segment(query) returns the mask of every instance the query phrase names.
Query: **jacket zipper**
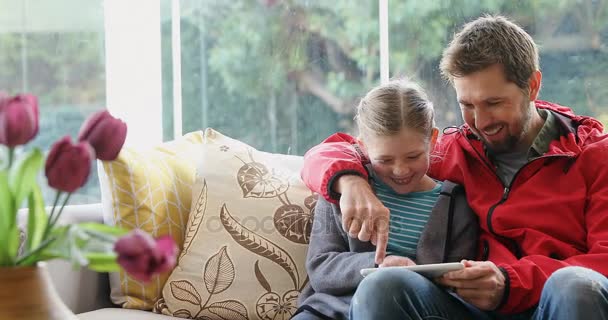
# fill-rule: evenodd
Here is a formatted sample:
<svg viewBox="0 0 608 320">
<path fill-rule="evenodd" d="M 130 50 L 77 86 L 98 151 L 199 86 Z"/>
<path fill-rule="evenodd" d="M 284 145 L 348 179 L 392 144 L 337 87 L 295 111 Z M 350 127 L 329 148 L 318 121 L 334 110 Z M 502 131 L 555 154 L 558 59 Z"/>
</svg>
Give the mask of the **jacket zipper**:
<svg viewBox="0 0 608 320">
<path fill-rule="evenodd" d="M 496 204 L 492 205 L 488 211 L 486 218 L 486 221 L 489 232 L 496 237 L 503 240 L 511 243 L 514 248 L 516 252 L 516 257 L 520 258 L 522 254 L 518 244 L 513 240 L 503 236 L 497 234 L 494 230 L 491 223 L 491 219 L 493 212 L 497 206 L 505 202 L 508 197 L 510 191 L 510 187 L 518 174 L 525 165 L 516 172 L 509 186 L 504 186 L 504 184 L 496 172 L 496 170 L 492 166 L 478 151 L 472 144 L 470 140 L 465 136 L 465 138 L 471 147 L 485 166 L 489 169 L 491 173 L 503 187 L 503 194 L 500 200 Z M 484 244 L 483 252 L 484 260 L 487 260 L 489 256 L 489 245 L 486 240 Z"/>
<path fill-rule="evenodd" d="M 501 198 L 497 203 L 490 207 L 487 216 L 487 223 L 488 229 L 490 233 L 505 240 L 510 242 L 514 249 L 517 259 L 523 258 L 523 252 L 520 245 L 514 240 L 497 234 L 494 230 L 492 224 L 492 216 L 496 207 L 506 201 L 508 197 L 514 183 L 516 179 L 520 172 L 522 172 L 524 168 L 532 163 L 541 159 L 545 160 L 549 158 L 559 158 L 557 157 L 573 158 L 572 156 L 560 155 L 549 155 L 535 158 L 525 164 L 515 173 L 508 186 L 504 187 L 503 194 Z M 499 180 L 500 180 L 497 174 L 495 173 Z"/>
<path fill-rule="evenodd" d="M 493 228 L 491 220 L 495 208 L 506 201 L 509 195 L 512 186 L 517 177 L 522 170 L 531 163 L 541 159 L 554 158 L 560 157 L 573 158 L 573 156 L 561 155 L 551 155 L 538 157 L 528 162 L 518 169 L 511 180 L 508 186 L 505 186 L 501 179 L 493 168 L 477 150 L 472 144 L 470 140 L 465 135 L 465 138 L 471 147 L 484 164 L 493 174 L 503 187 L 503 195 L 499 201 L 490 207 L 486 219 L 488 229 L 491 234 L 506 241 L 510 242 L 515 251 L 515 254 L 518 260 L 523 257 L 523 253 L 519 244 L 514 240 L 496 233 Z M 486 252 L 489 257 L 489 245 Z M 483 251 L 486 251 L 485 247 Z"/>
</svg>

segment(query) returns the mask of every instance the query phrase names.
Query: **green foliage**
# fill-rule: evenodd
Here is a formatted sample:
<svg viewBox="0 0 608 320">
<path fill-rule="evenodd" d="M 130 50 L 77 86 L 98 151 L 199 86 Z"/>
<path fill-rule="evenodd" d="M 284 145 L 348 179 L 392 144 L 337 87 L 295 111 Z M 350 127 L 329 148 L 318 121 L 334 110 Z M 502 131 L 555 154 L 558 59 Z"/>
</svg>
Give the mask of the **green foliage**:
<svg viewBox="0 0 608 320">
<path fill-rule="evenodd" d="M 40 106 L 40 133 L 32 144 L 45 152 L 58 138 L 67 133 L 75 136 L 85 116 L 105 106 L 105 77 L 104 34 L 100 32 L 75 30 L 70 33 L 68 29 L 61 32 L 50 31 L 46 32 L 4 33 L 0 31 L 0 90 L 13 94 L 21 92 L 30 92 L 38 95 Z M 99 187 L 96 170 L 91 170 L 91 176 L 87 184 L 72 197 L 72 204 L 99 202 Z M 47 188 L 42 188 L 43 197 L 49 202 L 54 193 Z M 53 19 L 49 19 L 48 24 L 58 23 Z M 39 181 L 43 180 L 43 176 L 38 176 Z M 36 4 L 35 8 L 45 4 Z M 38 13 L 27 12 L 33 15 Z"/>
<path fill-rule="evenodd" d="M 55 258 L 61 258 L 69 260 L 78 265 L 85 266 L 98 271 L 117 271 L 116 255 L 113 251 L 113 246 L 119 237 L 127 233 L 124 229 L 96 223 L 73 224 L 57 227 L 56 224 L 71 194 L 65 196 L 62 205 L 58 206 L 61 192 L 57 191 L 56 201 L 51 208 L 51 213 L 47 214 L 45 204 L 37 177 L 44 161 L 44 157 L 38 148 L 34 148 L 20 157 L 18 161 L 13 161 L 15 149 L 3 148 L 2 151 L 8 150 L 8 162 L 0 167 L 0 267 L 7 266 L 31 266 L 38 262 Z M 28 211 L 26 240 L 23 244 L 20 235 L 20 229 L 17 222 L 18 210 L 26 198 Z"/>
<path fill-rule="evenodd" d="M 39 96 L 41 105 L 105 103 L 105 65 L 103 57 L 103 34 L 92 32 L 64 33 L 27 33 L 23 35 L 16 33 L 0 33 L 0 89 L 13 93 L 26 91 L 35 93 Z M 21 87 L 25 76 L 26 82 L 26 87 Z M 25 56 L 26 61 L 21 59 Z"/>
<path fill-rule="evenodd" d="M 605 71 L 608 67 L 608 55 L 600 52 L 587 51 L 566 56 L 551 54 L 541 56 L 541 68 L 543 70 L 543 87 L 541 91 L 541 98 L 558 102 L 563 105 L 571 107 L 579 113 L 585 115 L 600 116 L 608 111 L 608 88 L 605 84 L 608 79 Z"/>
<path fill-rule="evenodd" d="M 47 216 L 41 189 L 37 184 L 34 184 L 31 192 L 28 197 L 28 213 L 27 236 L 26 250 L 31 251 L 39 247 L 43 240 L 45 230 L 47 226 Z"/>
<path fill-rule="evenodd" d="M 62 226 L 55 228 L 51 236 L 55 239 L 40 255 L 40 260 L 61 259 L 70 261 L 76 266 L 86 266 L 93 271 L 104 272 L 115 272 L 120 270 L 116 260 L 116 254 L 113 250 L 114 243 L 118 240 L 118 238 L 127 234 L 126 230 L 101 224 L 93 223 L 81 223 Z"/>
<path fill-rule="evenodd" d="M 379 81 L 379 62 L 378 3 L 374 0 L 354 2 L 347 0 L 324 1 L 294 0 L 276 1 L 275 5 L 265 5 L 263 1 L 241 1 L 182 2 L 182 77 L 184 113 L 192 116 L 184 119 L 184 131 L 190 131 L 210 126 L 268 151 L 284 151 L 288 148 L 294 153 L 301 154 L 328 134 L 337 131 L 353 131 L 352 115 L 358 98 Z M 483 14 L 504 14 L 519 23 L 542 43 L 544 39 L 574 31 L 587 30 L 584 13 L 576 1 L 564 0 L 509 1 L 442 0 L 438 1 L 389 1 L 390 76 L 408 76 L 420 81 L 432 95 L 438 115 L 438 125 L 443 126 L 460 122 L 452 89 L 444 84 L 438 72 L 438 65 L 443 49 L 463 23 Z M 596 115 L 605 107 L 599 102 L 607 100 L 602 84 L 607 79 L 597 66 L 605 64 L 603 51 L 583 49 L 576 51 L 551 48 L 541 52 L 544 72 L 543 98 L 571 106 L 579 113 Z M 593 30 L 606 35 L 605 9 L 593 16 Z M 302 75 L 312 76 L 318 87 L 311 89 Z M 165 40 L 170 30 L 163 28 Z M 330 104 L 339 100 L 339 106 Z M 164 84 L 171 85 L 166 78 Z"/>
<path fill-rule="evenodd" d="M 181 28 L 183 127 L 185 132 L 211 127 L 268 151 L 287 151 L 300 155 L 331 132 L 353 130 L 353 112 L 360 96 L 379 83 L 379 53 L 378 0 L 276 0 L 272 6 L 261 0 L 208 1 L 182 0 Z M 542 98 L 573 107 L 578 113 L 593 115 L 605 114 L 607 94 L 604 84 L 608 81 L 606 55 L 608 36 L 608 1 L 543 0 L 523 1 L 499 0 L 438 0 L 432 1 L 390 0 L 389 5 L 390 76 L 408 76 L 421 81 L 434 100 L 439 127 L 460 123 L 453 90 L 442 81 L 437 67 L 443 49 L 463 23 L 484 14 L 504 14 L 523 26 L 540 43 L 543 77 Z M 87 109 L 105 104 L 103 33 L 79 31 L 55 33 L 0 33 L 0 87 L 12 92 L 22 91 L 22 80 L 27 79 L 27 89 L 39 95 L 43 106 L 48 106 L 48 113 L 66 114 L 62 110 Z M 165 139 L 173 139 L 173 128 L 170 6 L 163 0 L 162 15 L 163 130 Z M 22 54 L 26 54 L 27 72 L 23 74 Z M 84 190 L 93 192 L 98 186 L 91 182 Z M 80 122 L 69 118 L 64 124 Z M 568 43 L 579 41 L 583 46 Z"/>
<path fill-rule="evenodd" d="M 603 113 L 599 115 L 598 114 L 597 119 L 603 124 L 604 128 L 608 128 L 608 113 Z M 606 129 L 605 130 L 606 132 Z"/>
<path fill-rule="evenodd" d="M 14 208 L 12 193 L 9 185 L 8 172 L 4 170 L 0 170 L 0 212 L 13 212 Z M 12 221 L 4 218 L 0 220 L 0 235 L 7 235 L 10 233 Z M 6 246 L 0 246 L 0 261 L 9 261 L 12 256 L 9 249 L 13 247 L 9 245 Z"/>
<path fill-rule="evenodd" d="M 10 168 L 9 175 L 9 182 L 14 199 L 14 204 L 18 207 L 20 207 L 22 203 L 27 197 L 37 183 L 36 178 L 38 172 L 42 166 L 43 162 L 43 156 L 40 150 L 36 148 L 34 148 L 18 161 L 18 163 Z"/>
</svg>

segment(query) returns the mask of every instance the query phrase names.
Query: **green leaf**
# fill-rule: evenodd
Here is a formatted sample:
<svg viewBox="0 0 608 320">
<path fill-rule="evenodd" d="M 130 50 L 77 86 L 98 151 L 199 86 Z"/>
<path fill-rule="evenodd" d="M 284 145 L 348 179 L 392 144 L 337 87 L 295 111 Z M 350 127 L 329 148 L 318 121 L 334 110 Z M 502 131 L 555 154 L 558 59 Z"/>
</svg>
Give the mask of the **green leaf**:
<svg viewBox="0 0 608 320">
<path fill-rule="evenodd" d="M 9 243 L 9 228 L 10 222 L 16 220 L 16 213 L 14 209 L 13 202 L 12 193 L 9 186 L 7 171 L 3 170 L 0 173 L 0 244 L 5 243 L 5 244 Z M 4 266 L 10 264 L 11 260 L 8 250 L 8 246 L 0 245 L 0 265 Z"/>
<path fill-rule="evenodd" d="M 45 229 L 48 222 L 48 217 L 45 209 L 44 202 L 41 190 L 39 186 L 34 184 L 28 197 L 28 206 L 29 210 L 28 214 L 27 237 L 27 247 L 28 252 L 39 246 L 43 239 Z"/>
<path fill-rule="evenodd" d="M 16 208 L 20 207 L 22 203 L 29 194 L 32 188 L 36 185 L 37 181 L 36 182 L 37 175 L 43 163 L 43 153 L 37 148 L 32 150 L 15 165 L 10 169 L 9 178 L 9 183 L 14 195 L 14 204 Z"/>
<path fill-rule="evenodd" d="M 79 227 L 90 232 L 94 233 L 98 233 L 118 237 L 126 235 L 130 231 L 123 228 L 97 223 L 91 222 L 83 223 L 78 224 Z"/>
<path fill-rule="evenodd" d="M 115 253 L 92 253 L 85 255 L 88 262 L 87 268 L 88 268 L 94 271 L 101 272 L 116 272 L 120 270 L 120 267 L 116 261 L 117 257 Z"/>
<path fill-rule="evenodd" d="M 18 229 L 16 224 L 9 226 L 7 243 L 8 255 L 12 264 L 13 264 L 17 257 L 19 249 L 20 242 L 19 235 L 19 229 Z"/>
<path fill-rule="evenodd" d="M 127 233 L 127 230 L 98 223 L 83 223 L 53 228 L 51 234 L 58 239 L 41 253 L 40 260 L 46 260 L 56 258 L 61 258 L 71 261 L 74 265 L 85 266 L 92 270 L 102 272 L 119 271 L 119 266 L 116 262 L 116 255 L 113 250 L 115 243 L 119 237 Z"/>
<path fill-rule="evenodd" d="M 17 225 L 16 211 L 21 205 L 24 200 L 30 193 L 33 187 L 36 186 L 36 176 L 42 165 L 43 161 L 43 156 L 39 149 L 35 149 L 31 151 L 16 164 L 9 168 L 8 178 L 8 182 L 12 195 L 11 210 L 7 218 L 6 232 L 7 236 L 6 242 L 7 254 L 9 258 L 14 262 L 17 256 L 19 247 L 19 231 Z"/>
</svg>

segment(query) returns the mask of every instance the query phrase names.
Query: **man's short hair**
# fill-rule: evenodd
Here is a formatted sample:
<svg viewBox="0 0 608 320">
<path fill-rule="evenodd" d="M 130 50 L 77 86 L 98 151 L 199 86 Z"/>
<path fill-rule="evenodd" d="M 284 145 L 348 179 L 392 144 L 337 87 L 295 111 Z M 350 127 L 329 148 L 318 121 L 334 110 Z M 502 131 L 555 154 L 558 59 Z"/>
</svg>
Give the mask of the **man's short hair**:
<svg viewBox="0 0 608 320">
<path fill-rule="evenodd" d="M 487 15 L 479 18 L 464 25 L 461 31 L 456 34 L 448 47 L 444 50 L 440 66 L 442 75 L 451 82 L 455 79 L 482 70 L 495 64 L 503 65 L 505 75 L 508 81 L 512 82 L 525 91 L 528 87 L 528 81 L 533 72 L 539 69 L 539 58 L 537 46 L 530 35 L 520 27 L 503 16 L 491 16 Z"/>
</svg>

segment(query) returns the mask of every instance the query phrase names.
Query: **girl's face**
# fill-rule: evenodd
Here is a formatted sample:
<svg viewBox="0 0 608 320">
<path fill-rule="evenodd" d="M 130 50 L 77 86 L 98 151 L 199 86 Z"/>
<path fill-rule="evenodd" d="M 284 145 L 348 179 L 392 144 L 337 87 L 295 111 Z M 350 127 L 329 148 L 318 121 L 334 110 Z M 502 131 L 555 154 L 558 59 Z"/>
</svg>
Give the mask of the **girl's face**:
<svg viewBox="0 0 608 320">
<path fill-rule="evenodd" d="M 403 128 L 399 133 L 389 136 L 366 135 L 364 139 L 364 145 L 376 176 L 382 180 L 382 182 L 389 186 L 396 192 L 400 194 L 425 190 L 423 180 L 429 167 L 429 153 L 436 136 L 436 129 L 434 129 L 433 138 L 427 137 L 420 133 L 411 129 Z"/>
</svg>

